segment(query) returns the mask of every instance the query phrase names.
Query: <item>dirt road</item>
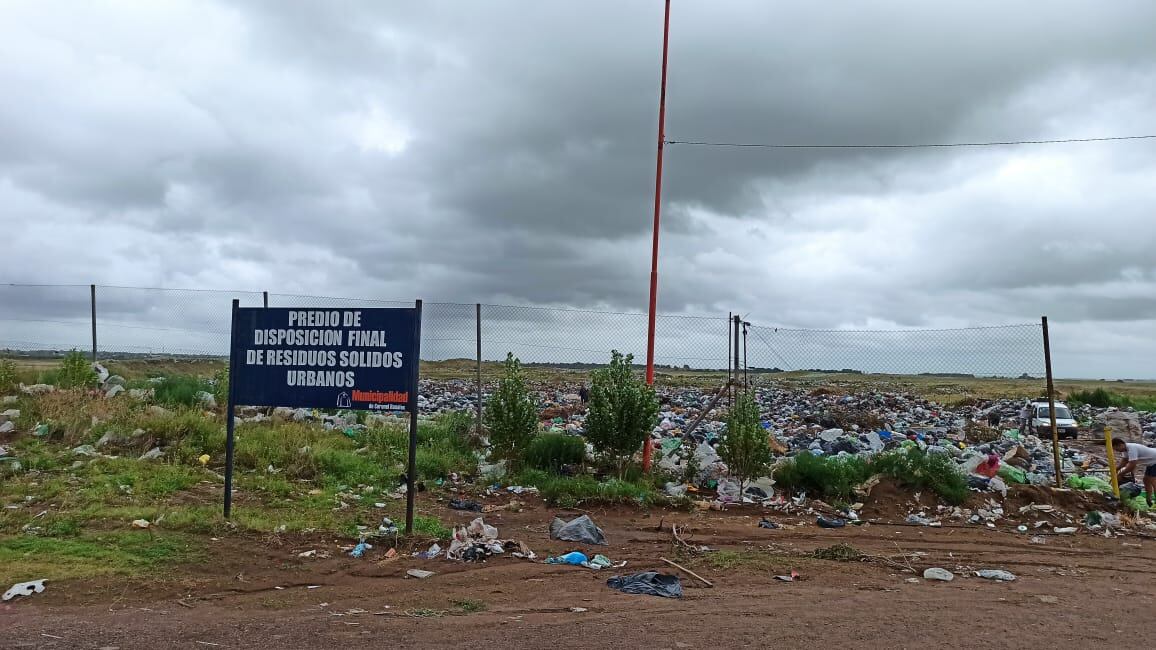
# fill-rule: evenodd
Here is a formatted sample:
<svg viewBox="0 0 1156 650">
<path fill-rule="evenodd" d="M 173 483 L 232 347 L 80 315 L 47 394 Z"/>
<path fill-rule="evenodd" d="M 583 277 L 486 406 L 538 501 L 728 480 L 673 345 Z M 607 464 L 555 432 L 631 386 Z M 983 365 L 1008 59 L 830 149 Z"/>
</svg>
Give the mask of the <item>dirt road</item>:
<svg viewBox="0 0 1156 650">
<path fill-rule="evenodd" d="M 993 531 L 975 526 L 933 528 L 878 524 L 835 530 L 820 530 L 810 517 L 771 516 L 791 527 L 775 531 L 756 527 L 763 510 L 749 506 L 724 512 L 639 512 L 619 508 L 589 512 L 604 529 L 612 546 L 586 550 L 629 562 L 627 569 L 598 571 L 499 557 L 481 565 L 407 557 L 384 562 L 379 548 L 360 561 L 338 552 L 339 539 L 225 537 L 211 543 L 211 560 L 150 581 L 103 580 L 50 583 L 46 593 L 0 606 L 0 648 L 351 648 L 468 646 L 478 648 L 603 648 L 613 646 L 660 648 L 796 647 L 835 643 L 864 647 L 1039 647 L 1065 645 L 1145 644 L 1156 630 L 1152 613 L 1156 595 L 1156 540 L 1137 536 L 1045 535 L 1040 544 L 1004 525 Z M 683 574 L 684 599 L 619 594 L 605 585 L 614 573 L 648 570 L 675 572 L 657 559 L 664 556 L 684 562 L 716 585 L 710 589 Z M 574 550 L 576 545 L 548 540 L 547 525 L 553 511 L 537 505 L 519 513 L 503 512 L 484 515 L 504 536 L 524 540 L 541 556 Z M 891 556 L 891 562 L 816 560 L 810 552 L 843 542 L 868 555 Z M 692 542 L 724 551 L 697 557 L 676 551 L 672 544 L 671 523 L 690 526 Z M 1005 569 L 1019 576 L 1012 583 L 990 582 L 967 574 L 985 568 Z M 959 576 L 949 584 L 922 580 L 922 570 L 933 565 L 949 569 Z M 407 568 L 429 569 L 437 574 L 424 580 L 405 577 Z M 442 511 L 444 520 L 466 522 L 476 514 Z M 314 549 L 333 553 L 329 559 L 301 558 L 299 553 Z M 801 573 L 799 582 L 781 582 L 774 575 Z M 917 574 L 897 568 L 909 562 Z"/>
</svg>

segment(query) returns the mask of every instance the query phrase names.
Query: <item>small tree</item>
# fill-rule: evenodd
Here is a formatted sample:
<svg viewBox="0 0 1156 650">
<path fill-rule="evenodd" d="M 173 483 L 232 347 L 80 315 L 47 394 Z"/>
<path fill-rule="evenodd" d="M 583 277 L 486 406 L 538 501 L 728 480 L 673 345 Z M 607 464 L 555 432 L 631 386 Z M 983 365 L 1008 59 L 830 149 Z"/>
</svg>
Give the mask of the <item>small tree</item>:
<svg viewBox="0 0 1156 650">
<path fill-rule="evenodd" d="M 57 379 L 57 387 L 62 388 L 92 388 L 98 384 L 98 377 L 85 356 L 74 348 L 63 358 Z"/>
<path fill-rule="evenodd" d="M 0 391 L 6 391 L 11 390 L 17 387 L 17 374 L 15 365 L 11 360 L 5 359 L 0 359 Z"/>
<path fill-rule="evenodd" d="M 484 423 L 489 432 L 492 455 L 515 463 L 537 432 L 538 426 L 537 408 L 527 389 L 520 362 L 512 353 L 508 353 L 497 391 L 491 396 L 484 414 Z"/>
<path fill-rule="evenodd" d="M 773 458 L 766 432 L 760 426 L 758 407 L 751 393 L 747 391 L 740 394 L 728 416 L 726 433 L 718 447 L 719 456 L 726 464 L 729 470 L 740 482 L 740 495 L 745 488 L 745 482 L 764 475 L 769 471 Z"/>
<path fill-rule="evenodd" d="M 659 405 L 653 389 L 635 376 L 632 371 L 633 355 L 623 355 L 614 349 L 609 367 L 592 372 L 589 413 L 586 420 L 586 436 L 596 451 L 615 460 L 620 476 L 624 475 L 630 458 L 649 436 L 657 420 Z"/>
</svg>

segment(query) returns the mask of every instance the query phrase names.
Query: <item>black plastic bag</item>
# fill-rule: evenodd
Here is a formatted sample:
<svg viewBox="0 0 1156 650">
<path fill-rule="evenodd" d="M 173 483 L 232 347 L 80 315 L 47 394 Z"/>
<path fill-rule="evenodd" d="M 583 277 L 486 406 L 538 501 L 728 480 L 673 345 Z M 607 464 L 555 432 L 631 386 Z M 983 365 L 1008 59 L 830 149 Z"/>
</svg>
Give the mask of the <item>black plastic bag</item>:
<svg viewBox="0 0 1156 650">
<path fill-rule="evenodd" d="M 680 580 L 677 576 L 657 573 L 652 571 L 625 576 L 615 576 L 607 580 L 607 585 L 611 588 L 629 594 L 651 595 L 670 598 L 681 598 L 683 593 Z"/>
</svg>

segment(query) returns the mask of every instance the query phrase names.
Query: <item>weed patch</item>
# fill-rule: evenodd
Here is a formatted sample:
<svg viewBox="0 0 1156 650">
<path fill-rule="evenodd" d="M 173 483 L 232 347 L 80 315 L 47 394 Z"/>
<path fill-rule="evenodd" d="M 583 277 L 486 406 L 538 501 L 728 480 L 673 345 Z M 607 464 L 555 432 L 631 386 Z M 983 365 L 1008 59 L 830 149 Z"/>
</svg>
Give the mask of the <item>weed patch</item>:
<svg viewBox="0 0 1156 650">
<path fill-rule="evenodd" d="M 142 574 L 175 564 L 193 561 L 201 556 L 201 550 L 187 537 L 175 534 L 150 534 L 144 530 L 120 533 L 90 534 L 69 538 L 55 537 L 51 538 L 26 536 L 0 539 L 0 583 L 7 584 L 33 577 L 54 580 L 116 574 L 129 575 Z"/>
</svg>

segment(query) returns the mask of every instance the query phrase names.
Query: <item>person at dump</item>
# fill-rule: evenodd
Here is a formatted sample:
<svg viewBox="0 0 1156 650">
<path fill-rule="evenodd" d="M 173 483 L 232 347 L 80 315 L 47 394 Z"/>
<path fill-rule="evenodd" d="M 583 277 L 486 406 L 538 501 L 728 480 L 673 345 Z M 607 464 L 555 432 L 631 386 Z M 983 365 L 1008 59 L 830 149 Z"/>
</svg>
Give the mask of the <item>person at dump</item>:
<svg viewBox="0 0 1156 650">
<path fill-rule="evenodd" d="M 1123 483 L 1123 478 L 1138 468 L 1144 468 L 1144 478 L 1143 482 L 1147 504 L 1152 508 L 1156 489 L 1156 448 L 1152 448 L 1142 444 L 1127 442 L 1120 438 L 1115 438 L 1112 442 L 1113 449 L 1117 455 L 1117 474 L 1119 481 Z"/>
</svg>

